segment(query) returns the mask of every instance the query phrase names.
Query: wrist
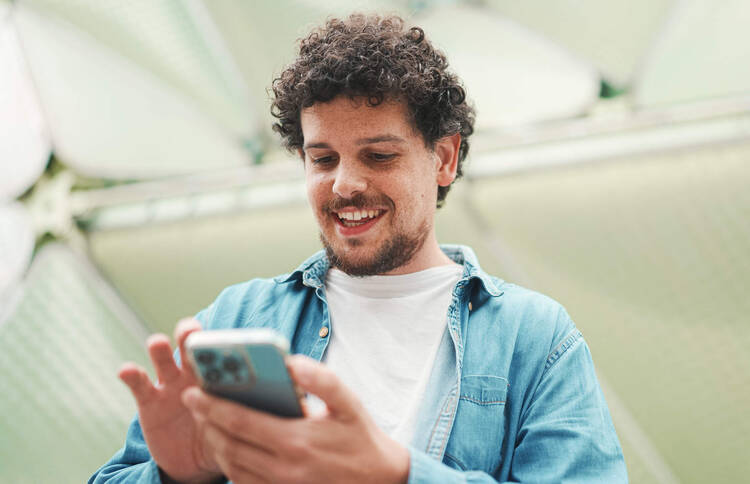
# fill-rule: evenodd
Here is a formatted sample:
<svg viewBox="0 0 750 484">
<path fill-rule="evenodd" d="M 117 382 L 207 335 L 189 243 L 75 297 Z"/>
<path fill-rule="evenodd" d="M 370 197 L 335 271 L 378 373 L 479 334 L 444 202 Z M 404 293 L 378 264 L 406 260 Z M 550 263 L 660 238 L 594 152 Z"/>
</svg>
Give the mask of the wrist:
<svg viewBox="0 0 750 484">
<path fill-rule="evenodd" d="M 410 468 L 410 451 L 405 447 L 397 443 L 395 444 L 392 458 L 388 461 L 393 464 L 391 467 L 388 482 L 403 484 L 407 484 L 408 480 Z"/>
</svg>

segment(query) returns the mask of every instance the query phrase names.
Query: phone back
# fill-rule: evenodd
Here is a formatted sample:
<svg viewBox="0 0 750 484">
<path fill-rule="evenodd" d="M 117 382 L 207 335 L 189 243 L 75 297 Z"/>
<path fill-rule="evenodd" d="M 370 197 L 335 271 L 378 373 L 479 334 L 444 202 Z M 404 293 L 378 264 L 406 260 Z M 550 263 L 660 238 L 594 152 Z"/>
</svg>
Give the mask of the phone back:
<svg viewBox="0 0 750 484">
<path fill-rule="evenodd" d="M 256 343 L 252 344 L 233 344 L 206 346 L 199 346 L 192 349 L 194 365 L 201 378 L 205 390 L 218 396 L 242 403 L 251 407 L 280 416 L 289 417 L 302 417 L 302 411 L 299 400 L 299 396 L 285 366 L 283 351 L 273 344 Z"/>
</svg>

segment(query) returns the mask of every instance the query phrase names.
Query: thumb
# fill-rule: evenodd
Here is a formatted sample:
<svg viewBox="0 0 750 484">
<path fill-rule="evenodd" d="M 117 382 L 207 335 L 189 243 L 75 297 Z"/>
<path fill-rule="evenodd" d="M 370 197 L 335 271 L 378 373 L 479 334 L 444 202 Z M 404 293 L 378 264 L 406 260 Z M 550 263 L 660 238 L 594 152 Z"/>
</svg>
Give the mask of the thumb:
<svg viewBox="0 0 750 484">
<path fill-rule="evenodd" d="M 343 384 L 336 374 L 325 365 L 311 358 L 301 355 L 292 355 L 285 360 L 292 378 L 301 389 L 319 397 L 326 405 L 330 414 L 339 417 L 357 417 L 363 414 L 364 408 L 355 394 Z"/>
</svg>

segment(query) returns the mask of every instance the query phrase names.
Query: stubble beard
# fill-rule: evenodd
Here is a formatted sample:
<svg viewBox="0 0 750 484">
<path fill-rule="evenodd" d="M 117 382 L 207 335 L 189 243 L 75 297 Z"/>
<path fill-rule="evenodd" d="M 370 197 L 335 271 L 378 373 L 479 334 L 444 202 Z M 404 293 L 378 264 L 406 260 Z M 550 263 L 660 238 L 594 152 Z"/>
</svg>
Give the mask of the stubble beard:
<svg viewBox="0 0 750 484">
<path fill-rule="evenodd" d="M 324 247 L 331 266 L 337 268 L 351 276 L 361 277 L 385 274 L 408 263 L 423 246 L 429 232 L 429 228 L 424 221 L 414 236 L 403 233 L 398 233 L 383 243 L 369 260 L 357 261 L 336 252 L 324 235 L 320 231 L 320 239 Z M 353 246 L 365 245 L 360 241 L 355 239 L 344 243 Z"/>
</svg>

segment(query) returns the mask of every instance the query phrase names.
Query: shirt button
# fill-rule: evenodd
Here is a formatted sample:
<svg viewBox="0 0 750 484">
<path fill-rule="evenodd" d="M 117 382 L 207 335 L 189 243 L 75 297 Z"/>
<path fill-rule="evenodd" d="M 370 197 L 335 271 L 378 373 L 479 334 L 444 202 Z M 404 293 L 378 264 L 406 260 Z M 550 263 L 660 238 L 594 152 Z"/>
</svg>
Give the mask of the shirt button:
<svg viewBox="0 0 750 484">
<path fill-rule="evenodd" d="M 473 309 L 472 302 L 470 302 L 469 301 L 468 306 L 469 311 L 472 311 Z"/>
<path fill-rule="evenodd" d="M 321 338 L 325 338 L 329 333 L 329 331 L 328 327 L 324 326 L 322 327 L 321 327 L 319 331 L 319 335 Z"/>
</svg>

